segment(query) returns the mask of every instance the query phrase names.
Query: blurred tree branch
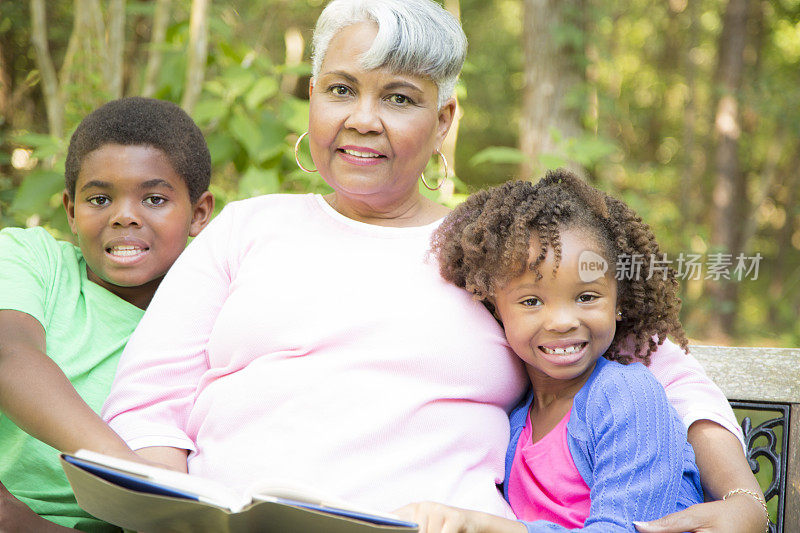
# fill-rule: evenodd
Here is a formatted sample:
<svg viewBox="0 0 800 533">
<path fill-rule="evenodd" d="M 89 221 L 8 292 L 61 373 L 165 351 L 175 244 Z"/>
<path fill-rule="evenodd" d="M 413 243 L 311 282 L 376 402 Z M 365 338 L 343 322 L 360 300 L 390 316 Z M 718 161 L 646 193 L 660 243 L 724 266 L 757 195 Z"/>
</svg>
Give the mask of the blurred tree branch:
<svg viewBox="0 0 800 533">
<path fill-rule="evenodd" d="M 711 243 L 722 252 L 735 256 L 741 251 L 743 222 L 740 216 L 741 203 L 746 201 L 746 174 L 741 170 L 738 149 L 741 132 L 740 111 L 740 93 L 744 69 L 744 56 L 747 32 L 748 0 L 729 0 L 725 14 L 719 44 L 717 73 L 721 92 L 716 111 L 715 132 L 717 137 L 715 182 L 712 199 L 714 214 L 712 224 Z M 737 286 L 729 280 L 722 280 L 709 284 L 709 291 L 718 304 L 717 311 L 710 319 L 710 327 L 713 334 L 722 337 L 729 337 L 733 332 L 736 314 Z"/>
<path fill-rule="evenodd" d="M 142 96 L 151 97 L 155 94 L 157 77 L 161 67 L 162 59 L 162 48 L 164 44 L 170 15 L 170 6 L 171 0 L 156 0 L 155 10 L 153 20 L 151 35 L 151 40 L 148 52 L 148 58 L 146 66 Z"/>
<path fill-rule="evenodd" d="M 45 5 L 45 0 L 31 0 L 30 4 L 31 14 L 31 40 L 35 51 L 37 64 L 41 75 L 42 92 L 44 96 L 50 134 L 59 138 L 63 137 L 64 131 L 63 98 L 60 90 L 55 68 L 50 54 L 47 37 L 47 27 Z"/>
<path fill-rule="evenodd" d="M 109 0 L 109 6 L 108 23 L 105 34 L 105 40 L 107 44 L 106 79 L 107 84 L 112 99 L 117 99 L 123 96 L 123 57 L 125 45 L 125 0 Z"/>
<path fill-rule="evenodd" d="M 199 98 L 202 88 L 205 72 L 208 48 L 208 14 L 211 0 L 193 0 L 190 21 L 190 34 L 186 75 L 184 91 L 181 106 L 187 113 L 191 114 Z"/>
<path fill-rule="evenodd" d="M 553 136 L 554 131 L 563 138 L 574 138 L 581 134 L 578 110 L 568 108 L 565 98 L 568 91 L 573 90 L 581 84 L 582 76 L 575 59 L 575 50 L 570 49 L 565 38 L 557 38 L 555 32 L 568 27 L 569 22 L 567 13 L 582 10 L 582 0 L 523 0 L 523 23 L 524 77 L 523 102 L 519 124 L 519 149 L 527 156 L 520 168 L 520 178 L 529 179 L 538 166 L 538 157 L 543 154 L 553 154 L 557 152 L 557 143 Z M 568 165 L 573 170 L 581 174 L 586 172 L 578 165 L 573 163 Z"/>
</svg>

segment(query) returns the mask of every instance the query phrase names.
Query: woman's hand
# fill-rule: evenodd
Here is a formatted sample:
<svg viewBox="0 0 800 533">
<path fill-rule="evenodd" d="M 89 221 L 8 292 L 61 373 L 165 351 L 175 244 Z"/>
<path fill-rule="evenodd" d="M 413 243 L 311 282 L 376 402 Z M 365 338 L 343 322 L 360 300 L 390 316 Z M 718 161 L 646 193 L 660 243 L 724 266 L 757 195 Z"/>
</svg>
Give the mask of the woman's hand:
<svg viewBox="0 0 800 533">
<path fill-rule="evenodd" d="M 764 533 L 766 526 L 766 521 L 763 509 L 751 496 L 745 494 L 733 496 L 724 501 L 717 501 L 699 504 L 650 522 L 634 523 L 639 533 L 681 533 L 685 532 L 700 533 Z"/>
<path fill-rule="evenodd" d="M 730 491 L 739 488 L 757 492 L 761 490 L 749 467 L 739 440 L 725 428 L 709 420 L 699 420 L 692 424 L 688 431 L 688 439 L 694 450 L 704 492 L 707 496 L 718 501 L 694 505 L 684 510 L 637 526 L 639 533 L 765 533 L 766 521 L 763 507 L 749 494 L 736 494 L 723 501 L 722 497 Z"/>
<path fill-rule="evenodd" d="M 43 518 L 35 513 L 26 505 L 11 494 L 1 482 L 0 485 L 0 533 L 27 533 L 32 531 L 45 533 L 71 531 L 73 530 L 60 526 Z"/>
<path fill-rule="evenodd" d="M 419 533 L 527 533 L 527 528 L 521 523 L 492 515 L 448 506 L 434 502 L 422 502 L 407 505 L 393 512 L 404 520 L 417 523 L 419 527 Z"/>
</svg>

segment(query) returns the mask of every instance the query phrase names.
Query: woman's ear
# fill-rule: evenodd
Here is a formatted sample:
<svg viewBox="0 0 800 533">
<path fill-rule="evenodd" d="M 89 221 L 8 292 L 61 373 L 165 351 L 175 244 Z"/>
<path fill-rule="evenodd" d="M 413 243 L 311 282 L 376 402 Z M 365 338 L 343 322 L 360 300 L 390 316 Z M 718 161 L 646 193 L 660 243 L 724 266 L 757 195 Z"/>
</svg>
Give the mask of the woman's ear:
<svg viewBox="0 0 800 533">
<path fill-rule="evenodd" d="M 451 97 L 445 103 L 438 111 L 438 120 L 437 133 L 438 141 L 437 145 L 441 145 L 446 137 L 453 122 L 456 110 L 456 102 L 455 98 Z"/>
</svg>

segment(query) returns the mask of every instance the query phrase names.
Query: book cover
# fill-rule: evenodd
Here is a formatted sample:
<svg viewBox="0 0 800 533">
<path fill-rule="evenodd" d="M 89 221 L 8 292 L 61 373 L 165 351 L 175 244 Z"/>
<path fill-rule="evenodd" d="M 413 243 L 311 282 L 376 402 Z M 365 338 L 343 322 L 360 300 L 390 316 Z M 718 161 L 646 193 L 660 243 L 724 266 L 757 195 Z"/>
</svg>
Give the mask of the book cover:
<svg viewBox="0 0 800 533">
<path fill-rule="evenodd" d="M 61 462 L 79 505 L 93 516 L 127 529 L 151 533 L 167 532 L 296 533 L 413 533 L 418 530 L 416 524 L 406 522 L 392 515 L 358 508 L 338 501 L 330 502 L 316 494 L 290 487 L 278 486 L 261 488 L 257 494 L 238 494 L 213 481 L 147 465 L 126 461 L 92 452 L 82 450 L 73 455 L 61 454 Z"/>
</svg>

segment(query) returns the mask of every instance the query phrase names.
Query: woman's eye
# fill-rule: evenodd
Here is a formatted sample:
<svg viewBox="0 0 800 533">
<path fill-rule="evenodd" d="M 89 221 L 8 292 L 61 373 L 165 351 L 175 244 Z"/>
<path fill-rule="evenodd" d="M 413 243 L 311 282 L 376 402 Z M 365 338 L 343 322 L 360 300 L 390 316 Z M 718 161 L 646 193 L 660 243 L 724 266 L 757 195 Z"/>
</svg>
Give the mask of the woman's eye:
<svg viewBox="0 0 800 533">
<path fill-rule="evenodd" d="M 349 92 L 349 88 L 345 86 L 341 85 L 335 85 L 330 88 L 331 92 L 336 95 L 341 96 L 345 96 L 350 93 Z"/>
<path fill-rule="evenodd" d="M 540 305 L 541 301 L 537 298 L 532 297 L 530 298 L 526 298 L 520 303 L 524 306 L 528 307 L 532 307 Z"/>
<path fill-rule="evenodd" d="M 412 102 L 409 98 L 404 95 L 400 94 L 394 94 L 390 95 L 389 100 L 394 104 L 401 105 L 406 104 Z"/>
<path fill-rule="evenodd" d="M 593 301 L 599 298 L 595 295 L 591 294 L 581 294 L 578 298 L 579 302 L 584 303 L 588 303 Z"/>
<path fill-rule="evenodd" d="M 88 202 L 93 205 L 98 206 L 102 206 L 107 205 L 108 202 L 110 202 L 110 199 L 104 196 L 95 196 L 87 199 Z"/>
<path fill-rule="evenodd" d="M 158 196 L 148 196 L 144 201 L 144 203 L 153 206 L 158 206 L 162 205 L 167 201 L 166 198 L 165 198 Z"/>
</svg>

